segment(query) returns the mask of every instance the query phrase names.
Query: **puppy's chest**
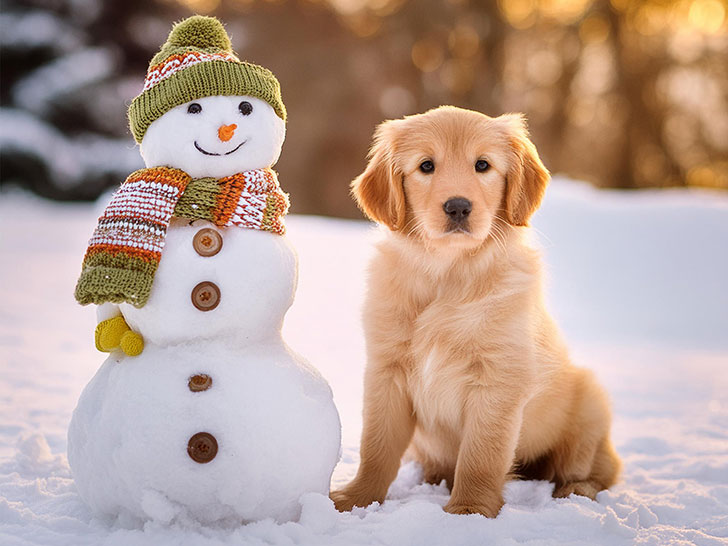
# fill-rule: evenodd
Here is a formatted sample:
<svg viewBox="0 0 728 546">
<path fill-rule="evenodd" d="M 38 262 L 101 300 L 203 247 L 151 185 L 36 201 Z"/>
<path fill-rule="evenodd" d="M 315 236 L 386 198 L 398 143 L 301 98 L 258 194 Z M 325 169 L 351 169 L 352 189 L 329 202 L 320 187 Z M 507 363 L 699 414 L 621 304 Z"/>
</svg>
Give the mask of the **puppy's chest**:
<svg viewBox="0 0 728 546">
<path fill-rule="evenodd" d="M 426 428 L 443 426 L 454 431 L 460 430 L 468 396 L 474 387 L 499 389 L 505 370 L 500 368 L 494 348 L 499 346 L 489 336 L 488 297 L 483 297 L 477 301 L 457 302 L 452 298 L 435 298 L 430 304 L 423 307 L 413 322 L 413 334 L 410 345 L 412 367 L 408 378 L 414 407 L 419 422 Z"/>
<path fill-rule="evenodd" d="M 416 360 L 409 376 L 409 386 L 416 415 L 419 423 L 423 428 L 428 429 L 443 427 L 453 430 L 459 430 L 462 425 L 462 416 L 465 403 L 466 385 L 464 379 L 467 374 L 467 367 L 464 362 L 458 362 L 450 361 L 443 352 L 436 347 L 431 347 L 429 352 L 420 360 Z"/>
</svg>

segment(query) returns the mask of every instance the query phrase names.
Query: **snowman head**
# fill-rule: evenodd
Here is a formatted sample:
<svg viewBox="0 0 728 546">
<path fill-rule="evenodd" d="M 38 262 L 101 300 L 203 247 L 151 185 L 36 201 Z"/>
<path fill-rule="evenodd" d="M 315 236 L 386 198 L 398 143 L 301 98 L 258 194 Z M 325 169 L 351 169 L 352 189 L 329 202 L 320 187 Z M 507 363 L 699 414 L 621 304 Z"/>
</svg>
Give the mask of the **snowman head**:
<svg viewBox="0 0 728 546">
<path fill-rule="evenodd" d="M 194 178 L 209 177 L 222 178 L 243 171 L 270 167 L 278 161 L 285 136 L 285 123 L 267 102 L 252 96 L 221 96 L 196 99 L 173 108 L 150 124 L 141 142 L 141 153 L 147 167 L 167 166 L 182 169 Z"/>
<path fill-rule="evenodd" d="M 175 25 L 160 50 L 151 60 L 142 91 L 132 102 L 128 112 L 131 131 L 139 144 L 147 167 L 165 166 L 182 169 L 194 178 L 207 177 L 221 178 L 243 171 L 273 166 L 278 159 L 285 135 L 286 110 L 282 100 L 279 82 L 269 69 L 240 60 L 232 50 L 230 39 L 221 23 L 213 17 L 193 16 Z"/>
</svg>

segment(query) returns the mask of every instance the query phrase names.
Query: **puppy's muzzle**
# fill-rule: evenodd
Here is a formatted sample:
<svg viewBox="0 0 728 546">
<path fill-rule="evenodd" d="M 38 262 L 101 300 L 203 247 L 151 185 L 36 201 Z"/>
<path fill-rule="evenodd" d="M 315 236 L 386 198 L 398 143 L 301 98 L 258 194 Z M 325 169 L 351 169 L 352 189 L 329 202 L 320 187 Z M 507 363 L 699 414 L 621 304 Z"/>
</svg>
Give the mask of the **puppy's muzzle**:
<svg viewBox="0 0 728 546">
<path fill-rule="evenodd" d="M 461 230 L 466 231 L 469 216 L 472 211 L 472 205 L 471 201 L 463 197 L 454 197 L 447 200 L 443 205 L 443 209 L 448 218 L 448 231 L 456 231 Z"/>
</svg>

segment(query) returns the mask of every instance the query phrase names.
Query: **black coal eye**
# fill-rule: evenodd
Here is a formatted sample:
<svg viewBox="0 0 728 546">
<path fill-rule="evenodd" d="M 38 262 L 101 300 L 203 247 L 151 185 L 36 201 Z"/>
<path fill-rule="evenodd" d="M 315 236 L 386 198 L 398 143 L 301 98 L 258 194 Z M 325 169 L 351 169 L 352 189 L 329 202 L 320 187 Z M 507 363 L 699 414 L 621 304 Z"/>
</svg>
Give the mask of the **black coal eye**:
<svg viewBox="0 0 728 546">
<path fill-rule="evenodd" d="M 430 160 L 424 160 L 419 166 L 420 171 L 428 174 L 433 172 L 435 168 L 435 167 L 434 163 Z"/>
<path fill-rule="evenodd" d="M 489 163 L 485 160 L 482 159 L 475 162 L 475 170 L 478 172 L 483 172 L 487 171 L 490 167 Z"/>
<path fill-rule="evenodd" d="M 244 101 L 239 104 L 238 108 L 241 114 L 246 115 L 246 116 L 251 114 L 253 110 L 253 106 L 248 102 Z"/>
<path fill-rule="evenodd" d="M 187 112 L 190 114 L 197 114 L 201 112 L 202 110 L 202 106 L 197 103 L 192 103 L 187 107 Z"/>
</svg>

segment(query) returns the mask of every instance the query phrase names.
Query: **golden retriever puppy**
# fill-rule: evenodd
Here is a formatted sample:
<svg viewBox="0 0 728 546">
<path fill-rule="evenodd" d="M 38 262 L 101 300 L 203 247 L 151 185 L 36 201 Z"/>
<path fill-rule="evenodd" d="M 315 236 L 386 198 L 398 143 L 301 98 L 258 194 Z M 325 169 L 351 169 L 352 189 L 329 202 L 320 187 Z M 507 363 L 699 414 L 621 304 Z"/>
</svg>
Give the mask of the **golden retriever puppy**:
<svg viewBox="0 0 728 546">
<path fill-rule="evenodd" d="M 503 504 L 503 487 L 510 474 L 555 482 L 554 496 L 563 497 L 573 493 L 594 498 L 597 492 L 615 483 L 621 465 L 610 440 L 610 410 L 606 394 L 589 371 L 573 366 L 562 338 L 543 304 L 540 255 L 528 242 L 528 220 L 540 204 L 549 176 L 528 136 L 522 115 L 509 114 L 494 118 L 473 111 L 447 106 L 402 119 L 384 122 L 377 129 L 366 170 L 352 184 L 354 196 L 367 216 L 390 229 L 372 262 L 364 318 L 368 357 L 365 378 L 360 465 L 356 477 L 345 487 L 330 494 L 339 511 L 383 501 L 405 452 L 422 465 L 427 482 L 446 480 L 452 495 L 444 510 L 457 514 L 476 513 L 495 518 Z"/>
</svg>

